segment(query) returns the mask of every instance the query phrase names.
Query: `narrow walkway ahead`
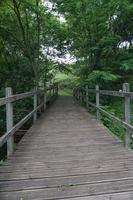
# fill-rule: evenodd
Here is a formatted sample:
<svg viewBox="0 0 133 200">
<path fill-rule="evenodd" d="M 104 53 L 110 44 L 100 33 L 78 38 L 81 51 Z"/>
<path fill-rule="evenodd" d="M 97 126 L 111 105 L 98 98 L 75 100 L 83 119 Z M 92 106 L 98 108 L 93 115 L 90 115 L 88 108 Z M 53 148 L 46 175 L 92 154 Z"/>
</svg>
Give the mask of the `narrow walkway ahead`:
<svg viewBox="0 0 133 200">
<path fill-rule="evenodd" d="M 0 167 L 0 200 L 56 200 L 60 199 L 77 200 L 133 200 L 133 152 L 124 148 L 122 143 L 115 138 L 109 131 L 92 116 L 90 115 L 82 108 L 73 101 L 72 97 L 59 97 L 57 101 L 53 104 L 37 122 L 24 137 L 18 146 L 16 152 L 5 162 L 4 166 Z"/>
</svg>

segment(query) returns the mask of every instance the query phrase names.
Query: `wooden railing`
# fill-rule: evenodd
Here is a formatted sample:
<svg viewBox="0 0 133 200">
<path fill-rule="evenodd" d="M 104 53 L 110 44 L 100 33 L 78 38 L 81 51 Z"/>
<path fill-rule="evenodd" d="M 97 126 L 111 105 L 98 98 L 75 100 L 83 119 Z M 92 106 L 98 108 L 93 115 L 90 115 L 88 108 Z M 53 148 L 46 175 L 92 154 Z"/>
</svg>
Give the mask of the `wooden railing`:
<svg viewBox="0 0 133 200">
<path fill-rule="evenodd" d="M 42 110 L 45 110 L 48 103 L 50 103 L 55 100 L 55 99 L 58 95 L 58 83 L 54 84 L 45 90 L 45 93 L 42 102 L 39 102 L 39 93 L 35 87 L 33 91 L 20 94 L 13 95 L 12 90 L 12 88 L 6 88 L 6 97 L 2 98 L 0 98 L 0 106 L 6 105 L 6 133 L 0 137 L 0 147 L 4 146 L 2 145 L 6 143 L 7 143 L 7 156 L 9 156 L 13 153 L 14 147 L 13 149 L 14 143 L 14 136 L 15 132 L 19 130 L 32 116 L 34 124 L 37 119 L 37 111 L 43 108 L 45 108 Z M 15 125 L 13 125 L 13 103 L 19 100 L 21 100 L 28 97 L 33 97 L 33 110 L 20 121 Z"/>
<path fill-rule="evenodd" d="M 85 102 L 84 103 L 88 109 L 89 105 L 95 108 L 96 108 L 96 115 L 98 120 L 100 120 L 100 113 L 107 117 L 113 122 L 119 122 L 125 129 L 124 139 L 124 143 L 127 148 L 130 148 L 131 140 L 131 133 L 133 133 L 133 127 L 130 123 L 131 114 L 130 113 L 130 102 L 132 98 L 133 100 L 133 92 L 130 92 L 129 84 L 128 83 L 124 83 L 123 85 L 123 89 L 118 91 L 100 90 L 98 85 L 94 88 L 96 89 L 89 89 L 89 86 L 87 85 L 84 87 L 79 87 L 75 88 L 73 92 L 75 99 L 81 103 Z M 113 96 L 120 97 L 124 98 L 124 120 L 122 120 L 115 116 L 102 109 L 100 102 L 100 96 L 102 95 Z M 89 99 L 90 94 L 91 94 L 94 93 L 95 95 L 95 103 L 90 102 Z"/>
</svg>

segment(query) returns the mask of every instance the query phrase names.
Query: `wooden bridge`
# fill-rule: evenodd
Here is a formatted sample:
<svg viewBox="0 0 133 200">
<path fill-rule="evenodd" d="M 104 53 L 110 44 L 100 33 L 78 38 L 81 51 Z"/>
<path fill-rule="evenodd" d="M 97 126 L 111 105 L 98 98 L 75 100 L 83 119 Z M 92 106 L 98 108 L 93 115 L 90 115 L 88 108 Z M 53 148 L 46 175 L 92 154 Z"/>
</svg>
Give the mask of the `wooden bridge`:
<svg viewBox="0 0 133 200">
<path fill-rule="evenodd" d="M 77 103 L 73 97 L 58 97 L 58 99 L 46 110 L 22 139 L 13 155 L 11 155 L 0 169 L 0 200 L 72 200 L 133 200 L 133 154 L 132 150 L 125 148 L 122 142 L 117 139 L 114 135 L 93 116 L 89 114 L 86 110 Z M 127 98 L 129 98 L 129 93 L 123 91 L 123 92 L 111 93 L 114 95 L 125 96 L 126 104 L 127 107 Z M 98 105 L 100 92 L 96 90 L 97 107 L 96 105 L 97 111 L 101 111 Z M 75 97 L 82 101 L 80 90 L 75 90 Z M 133 127 L 125 122 L 122 123 L 126 126 L 126 132 Z M 14 128 L 12 128 L 12 131 L 8 131 L 11 138 Z M 85 102 L 88 103 L 88 95 Z M 5 137 L 1 139 L 1 144 L 5 138 Z M 35 108 L 33 114 L 38 110 Z M 103 91 L 104 95 L 107 92 Z M 130 97 L 133 96 L 131 92 Z M 34 104 L 36 101 L 34 97 Z M 6 138 L 9 139 L 6 134 Z"/>
</svg>

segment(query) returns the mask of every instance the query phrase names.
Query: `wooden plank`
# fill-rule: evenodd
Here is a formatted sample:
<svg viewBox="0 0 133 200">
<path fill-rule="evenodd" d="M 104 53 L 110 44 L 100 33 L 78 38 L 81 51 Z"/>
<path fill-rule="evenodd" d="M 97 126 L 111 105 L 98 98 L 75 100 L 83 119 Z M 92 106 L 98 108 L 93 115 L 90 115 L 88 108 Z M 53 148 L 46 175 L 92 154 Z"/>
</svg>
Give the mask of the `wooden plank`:
<svg viewBox="0 0 133 200">
<path fill-rule="evenodd" d="M 29 97 L 33 96 L 35 92 L 33 90 L 32 92 L 28 92 L 20 94 L 13 95 L 9 97 L 0 98 L 0 106 L 5 105 L 5 104 L 13 102 L 19 100 Z"/>
<path fill-rule="evenodd" d="M 128 95 L 129 97 L 133 98 L 133 92 L 123 91 L 122 90 L 118 91 L 106 90 L 101 90 L 99 91 L 100 95 L 113 96 L 119 97 L 123 97 Z M 96 90 L 94 89 L 89 89 L 88 91 L 91 93 L 96 93 Z"/>
<path fill-rule="evenodd" d="M 100 90 L 100 94 L 104 95 L 111 96 L 124 97 L 124 93 L 121 89 L 121 91 L 116 91 L 104 90 Z"/>
<path fill-rule="evenodd" d="M 86 200 L 88 199 L 93 200 L 109 200 L 111 199 L 116 200 L 120 199 L 124 200 L 133 199 L 133 154 L 131 150 L 125 149 L 121 141 L 117 140 L 108 130 L 91 115 L 87 114 L 85 110 L 75 103 L 71 97 L 60 97 L 40 118 L 27 134 L 24 137 L 18 146 L 16 151 L 4 164 L 0 169 L 0 199 L 5 200 L 13 200 L 17 199 L 22 200 L 28 199 L 37 200 L 47 200 L 60 199 L 77 200 L 81 199 Z"/>
<path fill-rule="evenodd" d="M 101 164 L 103 163 L 95 164 L 96 162 L 92 164 L 84 166 L 74 167 L 67 165 L 66 167 L 64 164 L 64 168 L 56 168 L 56 169 L 50 165 L 47 166 L 47 168 L 46 170 L 45 163 L 46 162 L 40 162 L 44 165 L 45 169 L 42 166 L 41 169 L 38 165 L 36 169 L 34 166 L 33 170 L 25 170 L 25 168 L 23 168 L 23 170 L 21 172 L 15 171 L 8 173 L 0 173 L 0 180 L 14 180 L 19 179 L 19 180 L 23 179 L 32 178 L 51 177 L 67 176 L 81 174 L 95 173 L 95 172 L 99 173 L 108 172 L 122 171 L 129 170 L 131 171 L 133 167 L 133 163 L 130 163 L 130 161 L 126 162 L 114 162 L 113 164 L 109 163 L 104 164 L 106 165 Z M 33 162 L 33 165 L 37 164 L 35 163 L 37 162 Z M 38 171 L 37 169 L 38 167 Z"/>
<path fill-rule="evenodd" d="M 109 182 L 92 184 L 78 185 L 62 185 L 56 188 L 37 188 L 32 190 L 12 191 L 11 193 L 9 192 L 1 192 L 0 195 L 2 196 L 0 196 L 2 200 L 6 200 L 22 199 L 33 199 L 31 200 L 43 198 L 45 200 L 60 199 L 74 197 L 88 196 L 99 195 L 105 195 L 113 193 L 128 192 L 132 192 L 133 188 L 133 180 L 121 180 L 121 181 Z"/>
<path fill-rule="evenodd" d="M 42 173 L 45 171 L 54 170 L 58 171 L 59 169 L 63 170 L 64 168 L 69 170 L 69 169 L 73 168 L 77 169 L 84 168 L 84 170 L 88 167 L 88 171 L 90 167 L 88 166 L 93 166 L 95 164 L 94 170 L 100 168 L 102 168 L 108 166 L 117 166 L 118 164 L 121 165 L 125 166 L 125 170 L 126 168 L 126 166 L 131 165 L 133 164 L 133 159 L 127 158 L 123 158 L 122 155 L 118 161 L 118 157 L 114 158 L 109 157 L 106 161 L 106 158 L 102 159 L 102 155 L 101 157 L 102 161 L 97 162 L 95 165 L 96 161 L 94 157 L 89 159 L 68 159 L 70 160 L 58 159 L 59 160 L 54 159 L 54 161 L 50 156 L 50 161 L 44 157 L 43 156 L 38 158 L 38 160 L 35 160 L 35 156 L 36 157 L 39 155 L 35 155 L 34 157 L 28 157 L 27 159 L 23 159 L 23 157 L 20 158 L 24 161 L 23 162 L 20 167 L 19 163 L 21 163 L 19 159 L 18 161 L 16 158 L 16 163 L 14 160 L 14 165 L 10 166 L 11 165 L 5 165 L 1 170 L 0 168 L 0 173 L 4 173 L 2 172 L 8 173 L 13 171 L 11 170 L 15 170 L 15 172 L 24 172 L 22 171 L 28 172 L 30 171 L 35 173 L 37 170 L 38 168 Z M 45 160 L 45 164 L 44 162 L 41 162 L 41 160 Z M 29 158 L 30 162 L 28 163 L 27 161 Z M 32 166 L 35 162 L 36 165 Z M 99 158 L 97 157 L 97 159 L 101 159 Z M 11 161 L 13 161 L 12 159 Z M 103 166 L 102 164 L 103 162 Z M 56 158 L 56 155 L 55 156 Z"/>
<path fill-rule="evenodd" d="M 39 179 L 26 179 L 19 181 L 21 180 L 7 181 L 0 181 L 0 192 L 13 191 L 27 190 L 31 189 L 42 188 L 51 188 L 63 186 L 68 185 L 68 186 L 73 185 L 82 185 L 89 184 L 102 183 L 112 181 L 125 180 L 125 181 L 130 179 L 131 181 L 133 178 L 133 171 L 124 171 L 122 172 L 116 172 L 100 173 L 90 174 L 71 176 L 54 177 L 50 178 L 43 178 L 43 177 Z"/>
<path fill-rule="evenodd" d="M 133 198 L 133 192 L 123 192 L 121 193 L 110 194 L 104 195 L 90 196 L 92 197 L 88 196 L 85 196 L 73 198 L 69 198 L 69 200 L 132 200 Z M 65 200 L 68 200 L 68 198 L 65 198 Z M 42 200 L 44 199 L 40 199 L 38 200 Z"/>
<path fill-rule="evenodd" d="M 38 92 L 34 91 L 30 91 L 32 92 L 27 92 L 19 94 L 13 95 L 9 97 L 6 97 L 0 98 L 0 106 L 4 105 L 8 103 L 14 102 L 25 98 L 30 97 L 36 94 Z M 56 88 L 59 86 L 55 85 L 57 86 L 52 86 L 52 88 Z M 58 93 L 54 94 L 57 95 L 57 94 Z M 49 90 L 48 88 L 47 90 Z"/>
</svg>

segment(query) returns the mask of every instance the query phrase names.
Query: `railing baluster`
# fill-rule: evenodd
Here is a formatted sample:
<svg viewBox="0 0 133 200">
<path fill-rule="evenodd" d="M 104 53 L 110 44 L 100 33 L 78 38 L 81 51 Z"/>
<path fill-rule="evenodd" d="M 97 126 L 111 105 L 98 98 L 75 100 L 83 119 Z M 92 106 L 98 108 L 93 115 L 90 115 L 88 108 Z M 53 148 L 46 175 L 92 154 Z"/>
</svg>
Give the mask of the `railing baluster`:
<svg viewBox="0 0 133 200">
<path fill-rule="evenodd" d="M 130 124 L 130 95 L 126 94 L 125 93 L 124 104 L 124 119 L 127 124 Z M 130 148 L 130 133 L 128 129 L 126 127 L 126 133 L 125 131 L 124 139 L 125 147 Z M 130 92 L 130 87 L 128 83 L 124 83 L 123 86 L 123 92 Z"/>
<path fill-rule="evenodd" d="M 100 86 L 96 85 L 96 108 L 97 106 L 96 113 L 97 119 L 100 120 L 100 113 L 98 107 L 99 109 L 99 102 L 100 98 L 99 91 L 99 87 Z"/>
<path fill-rule="evenodd" d="M 6 128 L 7 132 L 11 130 L 13 126 L 13 104 L 10 102 L 9 101 L 6 105 Z M 13 152 L 14 140 L 14 136 L 10 136 L 10 137 L 7 141 L 7 157 L 11 155 Z M 12 89 L 13 88 L 9 87 L 7 88 L 6 89 L 6 97 L 8 97 L 12 96 Z"/>
</svg>

